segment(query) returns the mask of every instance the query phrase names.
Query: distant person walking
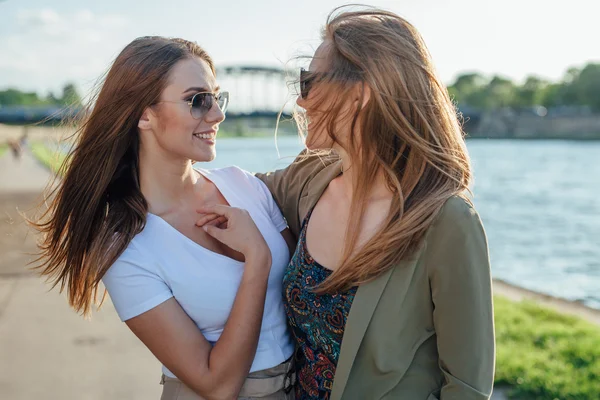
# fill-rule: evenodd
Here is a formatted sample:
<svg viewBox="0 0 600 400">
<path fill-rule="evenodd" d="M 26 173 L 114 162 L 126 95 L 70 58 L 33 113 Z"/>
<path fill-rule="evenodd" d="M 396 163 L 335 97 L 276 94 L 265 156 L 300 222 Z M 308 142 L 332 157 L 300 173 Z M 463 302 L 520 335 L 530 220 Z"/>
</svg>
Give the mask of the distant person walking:
<svg viewBox="0 0 600 400">
<path fill-rule="evenodd" d="M 7 140 L 7 144 L 11 151 L 15 160 L 19 160 L 21 159 L 22 151 L 23 151 L 20 140 L 12 139 Z"/>
<path fill-rule="evenodd" d="M 28 127 L 24 125 L 22 135 L 17 139 L 7 139 L 6 144 L 10 149 L 14 159 L 18 161 L 21 159 L 24 150 L 28 144 Z"/>
</svg>

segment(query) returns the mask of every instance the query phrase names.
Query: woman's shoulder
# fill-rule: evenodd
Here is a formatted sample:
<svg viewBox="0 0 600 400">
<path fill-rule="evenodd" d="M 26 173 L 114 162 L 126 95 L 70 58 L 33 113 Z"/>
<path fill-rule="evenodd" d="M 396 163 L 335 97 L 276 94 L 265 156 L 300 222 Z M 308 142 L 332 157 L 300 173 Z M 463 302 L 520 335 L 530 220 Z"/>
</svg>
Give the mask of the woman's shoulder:
<svg viewBox="0 0 600 400">
<path fill-rule="evenodd" d="M 487 240 L 484 228 L 481 219 L 472 202 L 466 194 L 458 194 L 449 198 L 440 209 L 426 235 L 423 256 L 437 260 L 445 258 L 459 257 L 472 252 L 477 252 L 487 246 Z"/>
<path fill-rule="evenodd" d="M 148 269 L 151 264 L 147 260 L 147 255 L 144 248 L 143 242 L 140 243 L 139 234 L 130 241 L 125 249 L 117 258 L 105 273 L 103 280 L 129 275 L 131 271 L 139 269 L 139 268 Z"/>
<path fill-rule="evenodd" d="M 220 184 L 238 190 L 246 190 L 250 187 L 261 191 L 263 184 L 254 174 L 235 165 L 226 167 L 211 169 L 198 169 L 203 175 L 209 179 L 213 179 L 215 178 L 219 179 Z"/>
<path fill-rule="evenodd" d="M 293 162 L 286 168 L 287 174 L 291 180 L 295 180 L 299 182 L 307 183 L 324 172 L 331 169 L 335 169 L 339 167 L 340 159 L 336 153 L 330 152 L 314 152 L 306 150 L 299 154 Z"/>
<path fill-rule="evenodd" d="M 156 245 L 166 243 L 170 240 L 166 234 L 161 223 L 160 217 L 147 212 L 145 223 L 143 229 L 134 236 L 129 242 L 124 250 L 116 260 L 115 264 L 128 263 L 147 263 L 148 259 L 152 258 L 156 251 L 160 251 L 160 246 Z"/>
<path fill-rule="evenodd" d="M 447 251 L 458 251 L 459 249 L 450 249 L 452 246 L 469 241 L 474 237 L 480 237 L 487 241 L 485 233 L 481 219 L 471 200 L 466 194 L 461 193 L 448 198 L 438 212 L 433 221 L 425 236 L 424 244 L 425 254 L 432 252 L 437 253 L 442 247 Z"/>
<path fill-rule="evenodd" d="M 332 153 L 317 153 L 307 150 L 303 150 L 292 163 L 285 168 L 271 172 L 265 173 L 257 173 L 256 176 L 265 183 L 273 195 L 281 206 L 285 200 L 296 201 L 298 196 L 306 195 L 311 188 L 326 186 L 332 178 L 338 174 L 341 168 L 339 155 Z"/>
<path fill-rule="evenodd" d="M 480 221 L 479 215 L 469 197 L 465 194 L 461 193 L 450 197 L 443 205 L 438 213 L 432 226 L 435 230 L 453 230 L 458 227 L 471 224 L 471 223 Z"/>
<path fill-rule="evenodd" d="M 193 167 L 203 175 L 208 177 L 215 176 L 225 178 L 245 178 L 246 176 L 251 174 L 239 167 L 235 165 L 225 167 L 217 168 L 202 168 L 198 166 Z"/>
</svg>

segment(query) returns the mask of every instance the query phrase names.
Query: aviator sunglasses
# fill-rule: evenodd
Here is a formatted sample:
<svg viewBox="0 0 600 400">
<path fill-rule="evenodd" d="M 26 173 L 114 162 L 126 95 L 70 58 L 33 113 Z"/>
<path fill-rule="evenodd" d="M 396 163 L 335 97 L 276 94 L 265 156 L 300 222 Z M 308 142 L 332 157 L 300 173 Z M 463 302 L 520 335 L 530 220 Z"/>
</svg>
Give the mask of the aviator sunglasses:
<svg viewBox="0 0 600 400">
<path fill-rule="evenodd" d="M 218 93 L 208 92 L 200 92 L 193 95 L 189 101 L 183 101 L 189 105 L 191 116 L 195 119 L 201 119 L 211 110 L 216 100 L 216 102 L 221 111 L 225 114 L 227 110 L 229 102 L 229 92 L 222 92 Z M 179 101 L 159 101 L 158 103 L 166 102 L 167 103 L 182 103 Z"/>
</svg>

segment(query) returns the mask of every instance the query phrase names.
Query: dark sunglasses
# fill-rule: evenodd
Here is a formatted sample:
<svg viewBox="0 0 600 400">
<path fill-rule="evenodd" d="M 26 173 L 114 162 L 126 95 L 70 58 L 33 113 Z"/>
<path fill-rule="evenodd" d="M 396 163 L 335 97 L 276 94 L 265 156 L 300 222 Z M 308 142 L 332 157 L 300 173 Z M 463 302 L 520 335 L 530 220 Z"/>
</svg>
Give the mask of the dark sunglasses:
<svg viewBox="0 0 600 400">
<path fill-rule="evenodd" d="M 225 114 L 227 110 L 229 102 L 229 92 L 221 92 L 217 94 L 210 92 L 200 92 L 193 95 L 189 101 L 184 101 L 190 108 L 190 114 L 195 119 L 202 119 L 212 108 L 216 102 L 221 111 Z M 168 101 L 164 100 L 156 103 L 183 103 L 180 101 Z"/>
<path fill-rule="evenodd" d="M 302 99 L 307 99 L 311 88 L 314 81 L 316 77 L 315 73 L 308 71 L 301 67 L 300 72 L 300 94 Z"/>
</svg>

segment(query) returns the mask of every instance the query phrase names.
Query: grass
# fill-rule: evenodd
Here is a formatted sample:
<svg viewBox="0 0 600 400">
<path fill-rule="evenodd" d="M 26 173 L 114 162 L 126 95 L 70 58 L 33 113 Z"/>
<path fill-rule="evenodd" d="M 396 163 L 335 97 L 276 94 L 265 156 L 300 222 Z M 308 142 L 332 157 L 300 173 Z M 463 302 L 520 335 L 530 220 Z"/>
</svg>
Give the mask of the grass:
<svg viewBox="0 0 600 400">
<path fill-rule="evenodd" d="M 58 173 L 60 167 L 65 157 L 64 154 L 51 149 L 49 146 L 42 142 L 36 141 L 38 142 L 31 142 L 30 147 L 32 152 L 36 159 L 44 165 L 50 170 L 54 173 Z"/>
<path fill-rule="evenodd" d="M 8 148 L 8 145 L 4 144 L 0 144 L 0 157 L 2 157 Z"/>
<path fill-rule="evenodd" d="M 600 329 L 596 326 L 574 317 L 558 313 L 530 302 L 516 303 L 498 295 L 494 300 L 495 308 L 497 351 L 496 385 L 508 385 L 512 388 L 509 393 L 512 399 L 570 399 L 577 400 L 600 399 Z"/>
</svg>

